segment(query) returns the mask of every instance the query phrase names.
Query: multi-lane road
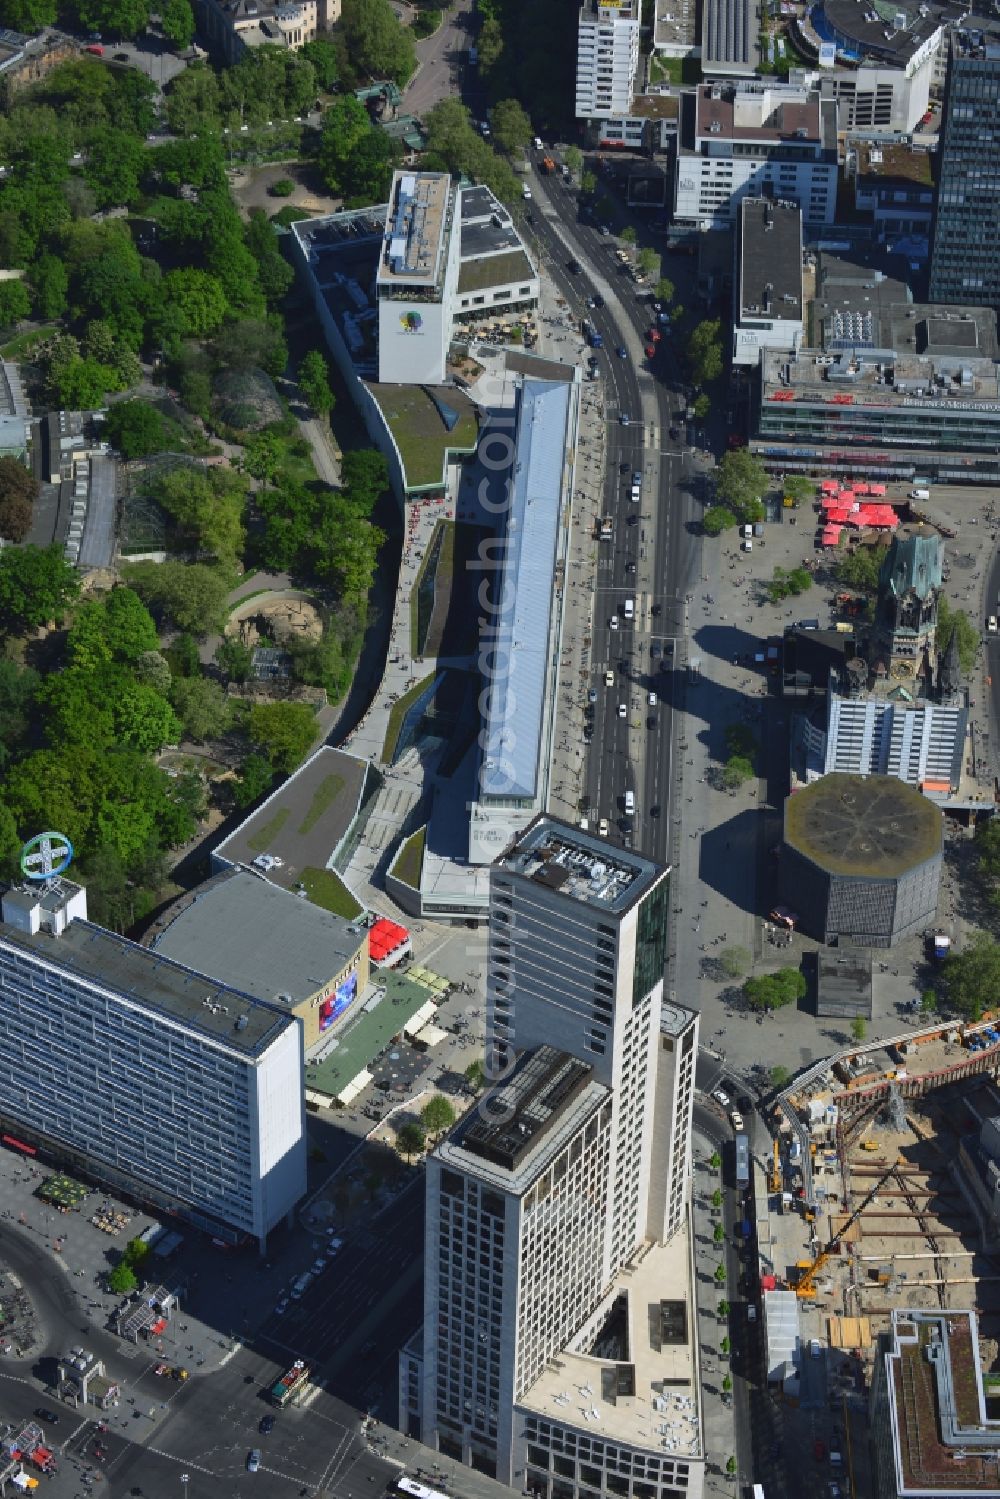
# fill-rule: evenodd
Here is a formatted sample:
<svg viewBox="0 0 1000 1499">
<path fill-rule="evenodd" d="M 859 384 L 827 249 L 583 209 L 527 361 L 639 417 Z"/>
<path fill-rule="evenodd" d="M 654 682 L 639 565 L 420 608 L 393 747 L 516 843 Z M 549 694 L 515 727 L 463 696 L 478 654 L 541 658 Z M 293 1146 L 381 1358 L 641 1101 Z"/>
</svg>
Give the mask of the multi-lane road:
<svg viewBox="0 0 1000 1499">
<path fill-rule="evenodd" d="M 592 680 L 584 690 L 595 689 L 592 748 L 587 763 L 585 787 L 593 820 L 607 819 L 610 840 L 633 845 L 659 858 L 669 859 L 670 798 L 678 693 L 683 691 L 684 597 L 697 564 L 697 540 L 691 525 L 698 468 L 688 449 L 683 385 L 668 332 L 651 360 L 644 355 L 645 331 L 655 319 L 647 288 L 645 298 L 615 254 L 621 242 L 581 216 L 577 190 L 557 176 L 532 176 L 530 220 L 525 226 L 573 315 L 591 321 L 604 342 L 598 357 L 607 425 L 606 514 L 614 518 L 614 540 L 601 545 L 593 610 Z M 641 499 L 634 505 L 630 498 L 634 474 L 641 474 Z M 634 796 L 635 814 L 625 812 L 626 792 Z M 614 672 L 614 687 L 604 685 L 607 670 Z M 589 308 L 586 300 L 596 294 L 601 305 Z"/>
</svg>

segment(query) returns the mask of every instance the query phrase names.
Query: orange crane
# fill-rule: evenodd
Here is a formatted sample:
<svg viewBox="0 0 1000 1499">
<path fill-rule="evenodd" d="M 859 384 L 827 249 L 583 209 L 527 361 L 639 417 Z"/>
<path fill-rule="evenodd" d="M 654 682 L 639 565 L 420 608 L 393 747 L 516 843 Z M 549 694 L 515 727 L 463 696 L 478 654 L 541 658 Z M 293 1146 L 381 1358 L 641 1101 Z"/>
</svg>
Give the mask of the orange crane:
<svg viewBox="0 0 1000 1499">
<path fill-rule="evenodd" d="M 780 1193 L 783 1188 L 783 1176 L 780 1153 L 779 1139 L 775 1137 L 773 1141 L 773 1157 L 771 1173 L 770 1188 L 772 1192 Z"/>
<path fill-rule="evenodd" d="M 898 1176 L 897 1164 L 893 1163 L 878 1179 L 842 1226 L 839 1233 L 829 1241 L 816 1255 L 812 1261 L 801 1261 L 796 1264 L 797 1277 L 794 1289 L 800 1298 L 811 1298 L 816 1296 L 816 1278 L 829 1259 L 838 1252 L 841 1240 L 871 1203 L 885 1183 L 892 1176 Z"/>
</svg>

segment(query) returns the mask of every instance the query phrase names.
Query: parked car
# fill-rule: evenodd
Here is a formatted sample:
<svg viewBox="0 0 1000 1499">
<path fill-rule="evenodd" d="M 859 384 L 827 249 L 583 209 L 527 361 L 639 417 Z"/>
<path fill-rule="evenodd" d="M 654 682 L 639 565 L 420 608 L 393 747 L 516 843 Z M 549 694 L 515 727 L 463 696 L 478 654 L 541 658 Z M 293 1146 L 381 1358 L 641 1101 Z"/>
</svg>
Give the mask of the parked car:
<svg viewBox="0 0 1000 1499">
<path fill-rule="evenodd" d="M 252 1449 L 248 1454 L 246 1462 L 246 1467 L 248 1472 L 253 1473 L 259 1471 L 261 1460 L 261 1453 L 259 1449 Z"/>
<path fill-rule="evenodd" d="M 58 1424 L 60 1418 L 58 1414 L 45 1407 L 37 1407 L 34 1412 L 36 1418 L 50 1424 Z"/>
<path fill-rule="evenodd" d="M 269 1414 L 262 1417 L 259 1426 L 260 1433 L 267 1436 L 273 1429 L 275 1422 L 275 1417 Z"/>
<path fill-rule="evenodd" d="M 721 1087 L 714 1091 L 713 1096 L 725 1109 L 730 1105 L 730 1099 Z"/>
</svg>

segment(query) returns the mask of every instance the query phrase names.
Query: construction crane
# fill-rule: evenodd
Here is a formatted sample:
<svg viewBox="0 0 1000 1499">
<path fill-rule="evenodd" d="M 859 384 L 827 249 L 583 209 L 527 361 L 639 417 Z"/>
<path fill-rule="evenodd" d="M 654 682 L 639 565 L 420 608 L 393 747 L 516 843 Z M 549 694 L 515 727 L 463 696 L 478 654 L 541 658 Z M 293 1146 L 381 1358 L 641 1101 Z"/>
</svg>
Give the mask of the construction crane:
<svg viewBox="0 0 1000 1499">
<path fill-rule="evenodd" d="M 898 1165 L 894 1162 L 878 1179 L 842 1226 L 838 1234 L 820 1249 L 812 1261 L 801 1261 L 796 1264 L 797 1277 L 794 1289 L 800 1298 L 810 1298 L 816 1295 L 816 1279 L 823 1267 L 837 1251 L 841 1240 L 869 1206 L 889 1178 L 898 1175 Z"/>
<path fill-rule="evenodd" d="M 770 1188 L 772 1192 L 780 1193 L 783 1188 L 783 1176 L 781 1163 L 779 1139 L 775 1137 L 773 1141 L 773 1159 L 771 1173 Z"/>
</svg>

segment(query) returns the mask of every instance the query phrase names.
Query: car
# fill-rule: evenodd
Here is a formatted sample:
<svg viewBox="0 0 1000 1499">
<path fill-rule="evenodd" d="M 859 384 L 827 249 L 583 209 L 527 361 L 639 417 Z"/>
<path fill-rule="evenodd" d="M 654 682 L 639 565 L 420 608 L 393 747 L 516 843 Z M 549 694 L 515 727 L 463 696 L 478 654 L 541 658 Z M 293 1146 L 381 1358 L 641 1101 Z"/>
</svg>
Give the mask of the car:
<svg viewBox="0 0 1000 1499">
<path fill-rule="evenodd" d="M 591 688 L 588 693 L 588 700 L 590 704 L 596 703 L 598 694 L 596 688 Z"/>
<path fill-rule="evenodd" d="M 659 603 L 653 603 L 651 606 L 650 612 L 652 616 L 657 617 L 662 613 L 662 605 Z"/>
<path fill-rule="evenodd" d="M 605 671 L 604 678 L 605 687 L 612 687 L 615 683 L 615 676 L 613 671 L 610 668 Z"/>
<path fill-rule="evenodd" d="M 130 59 L 128 52 L 118 52 L 113 55 L 113 60 L 120 62 L 128 62 Z"/>
<path fill-rule="evenodd" d="M 594 309 L 596 306 L 595 298 L 591 295 L 586 298 L 586 306 L 590 309 Z"/>
<path fill-rule="evenodd" d="M 638 514 L 632 512 L 627 518 L 627 525 L 633 525 L 638 524 L 640 518 Z"/>
<path fill-rule="evenodd" d="M 622 360 L 627 360 L 628 356 L 628 352 L 626 346 L 618 346 L 617 351 L 617 356 Z"/>
<path fill-rule="evenodd" d="M 529 202 L 532 198 L 532 193 L 530 187 L 526 184 L 522 184 L 522 199 Z"/>
<path fill-rule="evenodd" d="M 756 1306 L 752 1304 L 748 1304 L 747 1309 L 747 1320 L 751 1323 L 755 1323 L 757 1319 L 757 1310 Z"/>
<path fill-rule="evenodd" d="M 609 827 L 608 820 L 602 817 L 599 821 L 598 830 L 599 836 L 604 837 L 608 837 Z"/>
<path fill-rule="evenodd" d="M 662 341 L 662 333 L 657 327 L 651 327 L 646 330 L 645 337 L 651 342 L 656 343 Z"/>
<path fill-rule="evenodd" d="M 998 630 L 998 621 L 996 615 L 989 615 L 987 622 L 987 631 L 991 634 L 996 634 Z"/>
<path fill-rule="evenodd" d="M 630 416 L 628 414 L 622 413 L 619 418 L 620 425 L 624 427 L 630 426 L 631 420 Z"/>
<path fill-rule="evenodd" d="M 822 1354 L 822 1344 L 818 1338 L 811 1338 L 809 1345 L 810 1356 L 815 1359 L 821 1358 Z"/>
<path fill-rule="evenodd" d="M 647 697 L 647 702 L 648 706 L 653 707 L 657 706 L 658 702 L 657 693 L 653 690 L 649 690 Z"/>
<path fill-rule="evenodd" d="M 639 486 L 642 484 L 643 476 L 641 471 L 633 471 L 632 476 L 632 486 Z"/>
<path fill-rule="evenodd" d="M 654 659 L 659 658 L 661 654 L 661 644 L 657 641 L 653 641 L 651 645 L 651 657 Z"/>
<path fill-rule="evenodd" d="M 481 135 L 485 140 L 491 137 L 491 129 L 489 123 L 485 121 L 483 121 L 480 126 Z"/>
<path fill-rule="evenodd" d="M 742 1116 L 735 1108 L 730 1115 L 730 1121 L 735 1132 L 742 1132 L 744 1128 L 744 1122 Z"/>
<path fill-rule="evenodd" d="M 627 705 L 621 702 L 618 707 L 618 718 L 623 720 L 627 718 L 628 710 Z"/>
<path fill-rule="evenodd" d="M 651 818 L 659 818 L 661 814 L 661 809 L 659 804 L 653 804 L 648 811 Z"/>
<path fill-rule="evenodd" d="M 251 1449 L 247 1456 L 246 1465 L 247 1472 L 254 1473 L 259 1471 L 261 1460 L 261 1453 L 259 1449 Z"/>
<path fill-rule="evenodd" d="M 651 359 L 655 357 L 656 351 L 656 345 L 651 343 L 644 346 L 644 353 L 646 358 Z"/>
<path fill-rule="evenodd" d="M 276 1304 L 274 1308 L 275 1315 L 282 1315 L 286 1312 L 289 1303 L 289 1299 L 287 1296 L 283 1296 Z"/>
<path fill-rule="evenodd" d="M 327 1263 L 325 1258 L 318 1258 L 311 1267 L 311 1272 L 313 1276 L 317 1276 L 322 1273 L 325 1268 Z"/>
<path fill-rule="evenodd" d="M 637 566 L 635 562 L 629 561 L 631 562 L 626 563 L 625 570 L 626 574 L 635 574 L 637 571 Z"/>
<path fill-rule="evenodd" d="M 753 550 L 753 543 L 751 539 L 744 539 L 741 543 L 741 550 L 746 553 L 751 553 Z"/>
<path fill-rule="evenodd" d="M 593 741 L 594 735 L 592 725 L 588 723 L 585 726 L 583 732 L 583 740 L 585 744 L 589 744 Z"/>
<path fill-rule="evenodd" d="M 595 309 L 601 309 L 606 305 L 603 298 L 600 294 L 594 293 L 592 300 L 592 304 Z"/>
<path fill-rule="evenodd" d="M 275 1422 L 275 1417 L 269 1414 L 263 1416 L 259 1424 L 259 1432 L 263 1435 L 268 1435 L 273 1430 Z"/>
<path fill-rule="evenodd" d="M 544 144 L 541 138 L 535 135 L 533 142 L 534 150 L 539 151 L 544 150 Z"/>
<path fill-rule="evenodd" d="M 611 231 L 607 225 L 603 224 L 598 226 L 600 234 L 604 237 L 609 236 Z"/>
<path fill-rule="evenodd" d="M 729 1097 L 721 1087 L 714 1091 L 713 1096 L 724 1108 L 728 1107 L 730 1103 Z"/>
<path fill-rule="evenodd" d="M 619 626 L 619 622 L 618 617 L 615 615 L 610 617 L 609 622 L 609 628 L 612 630 L 618 630 Z"/>
<path fill-rule="evenodd" d="M 676 426 L 671 426 L 669 429 L 669 434 L 671 441 L 678 442 L 681 440 L 681 430 Z"/>
<path fill-rule="evenodd" d="M 623 475 L 628 474 L 630 470 L 630 465 L 627 460 L 621 462 L 619 465 L 619 472 Z"/>
<path fill-rule="evenodd" d="M 570 259 L 567 263 L 567 268 L 572 274 L 577 275 L 582 272 L 582 264 L 576 259 Z"/>
<path fill-rule="evenodd" d="M 58 1424 L 60 1418 L 57 1413 L 45 1407 L 37 1407 L 34 1412 L 36 1418 L 50 1424 Z"/>
</svg>

